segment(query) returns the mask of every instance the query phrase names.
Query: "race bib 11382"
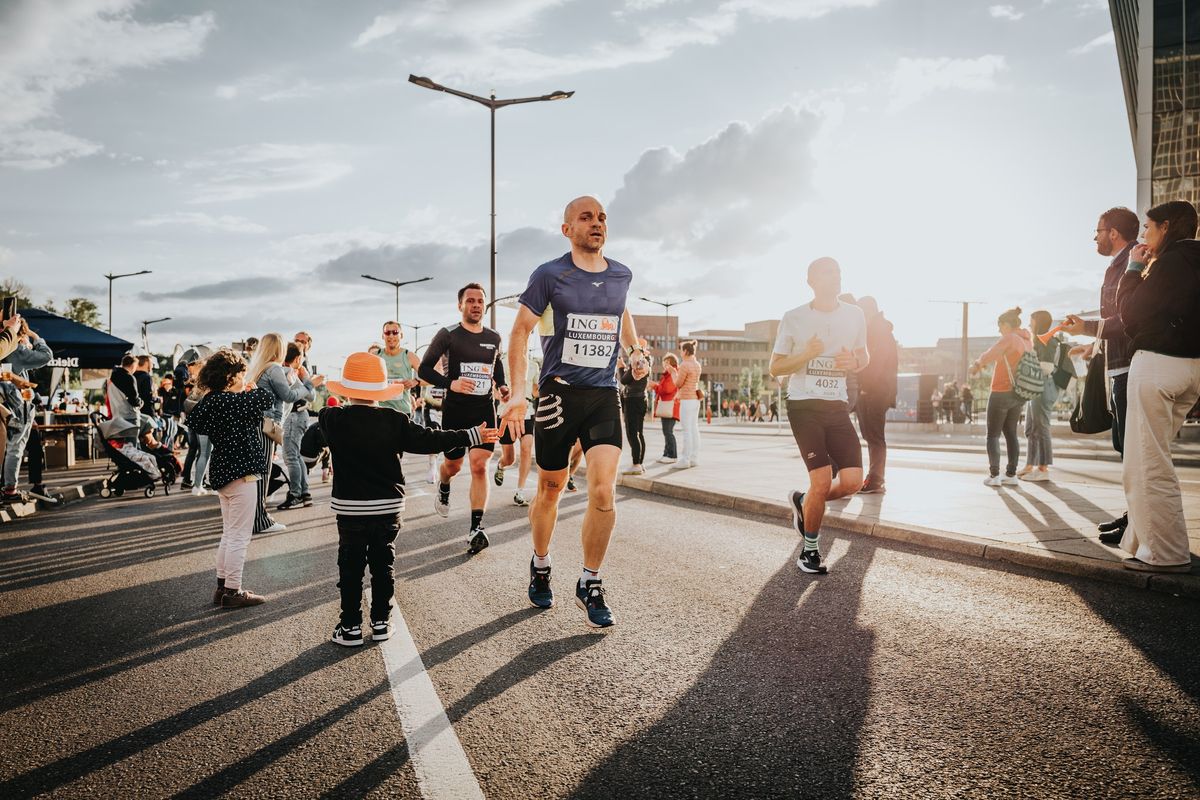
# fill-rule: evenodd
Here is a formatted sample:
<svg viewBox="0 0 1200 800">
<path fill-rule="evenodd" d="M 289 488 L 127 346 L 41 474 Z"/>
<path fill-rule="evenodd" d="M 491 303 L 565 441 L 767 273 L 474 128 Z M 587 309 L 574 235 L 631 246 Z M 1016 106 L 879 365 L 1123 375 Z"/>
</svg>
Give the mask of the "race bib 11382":
<svg viewBox="0 0 1200 800">
<path fill-rule="evenodd" d="M 617 346 L 619 326 L 619 317 L 612 315 L 590 315 L 568 314 L 562 353 L 562 363 L 574 366 L 590 368 L 606 368 L 610 366 Z"/>
</svg>

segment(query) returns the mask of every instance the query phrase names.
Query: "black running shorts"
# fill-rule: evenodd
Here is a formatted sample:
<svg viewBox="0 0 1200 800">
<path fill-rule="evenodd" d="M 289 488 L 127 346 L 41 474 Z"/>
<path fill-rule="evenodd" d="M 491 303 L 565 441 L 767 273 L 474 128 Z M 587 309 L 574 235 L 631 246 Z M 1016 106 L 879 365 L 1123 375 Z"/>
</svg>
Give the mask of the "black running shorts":
<svg viewBox="0 0 1200 800">
<path fill-rule="evenodd" d="M 495 408 L 490 398 L 481 403 L 458 403 L 444 402 L 441 427 L 445 430 L 458 430 L 477 427 L 482 423 L 487 422 L 489 427 L 496 427 L 497 422 Z M 445 457 L 450 460 L 456 460 L 464 457 L 467 447 L 446 451 Z M 472 449 L 482 449 L 492 452 L 495 448 L 494 442 L 476 445 Z"/>
<path fill-rule="evenodd" d="M 615 388 L 580 388 L 549 382 L 542 387 L 535 419 L 535 456 L 539 469 L 549 471 L 563 470 L 568 467 L 570 452 L 576 440 L 580 441 L 585 453 L 594 445 L 612 445 L 620 449 L 623 444 L 619 394 Z"/>
<path fill-rule="evenodd" d="M 533 417 L 526 417 L 523 422 L 522 436 L 530 435 L 534 435 L 534 422 Z M 511 445 L 515 443 L 511 435 L 507 425 L 501 435 L 500 444 L 505 445 Z"/>
<path fill-rule="evenodd" d="M 819 400 L 789 400 L 787 404 L 789 423 L 795 440 L 809 472 L 832 465 L 834 472 L 846 468 L 862 468 L 862 455 L 858 434 L 850 418 L 848 403 L 839 401 Z"/>
</svg>

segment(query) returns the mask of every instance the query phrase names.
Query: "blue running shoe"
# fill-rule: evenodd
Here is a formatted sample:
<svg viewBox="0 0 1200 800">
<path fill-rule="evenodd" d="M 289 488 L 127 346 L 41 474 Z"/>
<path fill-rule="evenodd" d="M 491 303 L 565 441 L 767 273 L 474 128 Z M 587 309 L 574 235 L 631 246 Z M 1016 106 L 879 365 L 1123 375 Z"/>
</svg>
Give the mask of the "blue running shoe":
<svg viewBox="0 0 1200 800">
<path fill-rule="evenodd" d="M 805 532 L 804 526 L 803 505 L 805 493 L 797 491 L 791 491 L 788 496 L 789 506 L 791 507 L 793 516 L 793 526 L 797 533 L 803 536 Z"/>
<path fill-rule="evenodd" d="M 530 581 L 528 589 L 528 596 L 532 606 L 543 609 L 550 609 L 554 604 L 554 598 L 550 583 L 551 568 L 548 566 L 544 568 L 536 568 L 531 557 L 530 566 Z"/>
<path fill-rule="evenodd" d="M 600 629 L 611 627 L 614 623 L 613 614 L 605 599 L 605 593 L 600 579 L 589 580 L 583 585 L 576 584 L 576 603 L 578 607 L 586 612 L 586 622 L 589 627 Z"/>
</svg>

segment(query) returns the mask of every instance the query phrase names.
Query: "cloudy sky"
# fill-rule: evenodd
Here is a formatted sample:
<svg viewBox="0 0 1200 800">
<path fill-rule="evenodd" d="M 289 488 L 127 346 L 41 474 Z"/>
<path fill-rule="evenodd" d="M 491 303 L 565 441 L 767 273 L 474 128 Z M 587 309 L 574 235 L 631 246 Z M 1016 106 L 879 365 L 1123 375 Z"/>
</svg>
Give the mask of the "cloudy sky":
<svg viewBox="0 0 1200 800">
<path fill-rule="evenodd" d="M 1096 0 L 702 0 L 443 0 L 439 2 L 0 0 L 0 272 L 31 284 L 36 301 L 82 295 L 106 304 L 106 273 L 152 269 L 154 274 L 115 282 L 115 333 L 134 340 L 140 318 L 173 317 L 151 329 L 154 348 L 305 328 L 315 335 L 318 360 L 329 365 L 374 340 L 393 307 L 393 290 L 358 277 L 435 278 L 402 294 L 402 321 L 415 324 L 455 320 L 454 293 L 463 282 L 487 278 L 488 119 L 483 107 L 406 83 L 411 72 L 476 93 L 512 97 L 574 89 L 573 99 L 502 109 L 498 114 L 499 294 L 519 292 L 532 268 L 568 249 L 557 228 L 564 202 L 584 192 L 599 195 L 611 211 L 608 254 L 634 268 L 634 294 L 665 300 L 696 299 L 680 309 L 684 331 L 774 317 L 805 300 L 804 267 L 815 257 L 832 254 L 842 262 L 847 292 L 877 295 L 904 345 L 921 345 L 958 332 L 959 310 L 930 300 L 978 300 L 971 333 L 990 334 L 998 311 L 1013 304 L 1061 313 L 1094 307 L 1103 263 L 1089 242 L 1099 210 L 1135 201 L 1134 164 L 1106 1 Z M 513 312 L 501 309 L 500 327 L 507 330 Z"/>
</svg>

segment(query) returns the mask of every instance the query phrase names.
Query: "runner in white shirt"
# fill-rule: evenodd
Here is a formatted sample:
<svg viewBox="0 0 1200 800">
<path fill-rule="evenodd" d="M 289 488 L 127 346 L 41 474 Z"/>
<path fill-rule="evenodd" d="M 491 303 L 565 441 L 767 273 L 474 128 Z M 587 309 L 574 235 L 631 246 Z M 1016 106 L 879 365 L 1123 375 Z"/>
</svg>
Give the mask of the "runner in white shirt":
<svg viewBox="0 0 1200 800">
<path fill-rule="evenodd" d="M 848 410 L 847 373 L 860 371 L 868 365 L 865 316 L 859 307 L 837 300 L 841 290 L 841 269 L 834 259 L 825 257 L 812 262 L 808 269 L 808 282 L 814 292 L 814 300 L 786 313 L 781 321 L 769 368 L 771 376 L 788 378 L 788 421 L 809 473 L 809 492 L 792 491 L 788 499 L 793 510 L 794 526 L 803 539 L 802 553 L 796 565 L 806 573 L 825 574 L 828 568 L 822 564 L 817 541 L 827 502 L 855 494 L 863 484 L 861 447 Z"/>
</svg>

